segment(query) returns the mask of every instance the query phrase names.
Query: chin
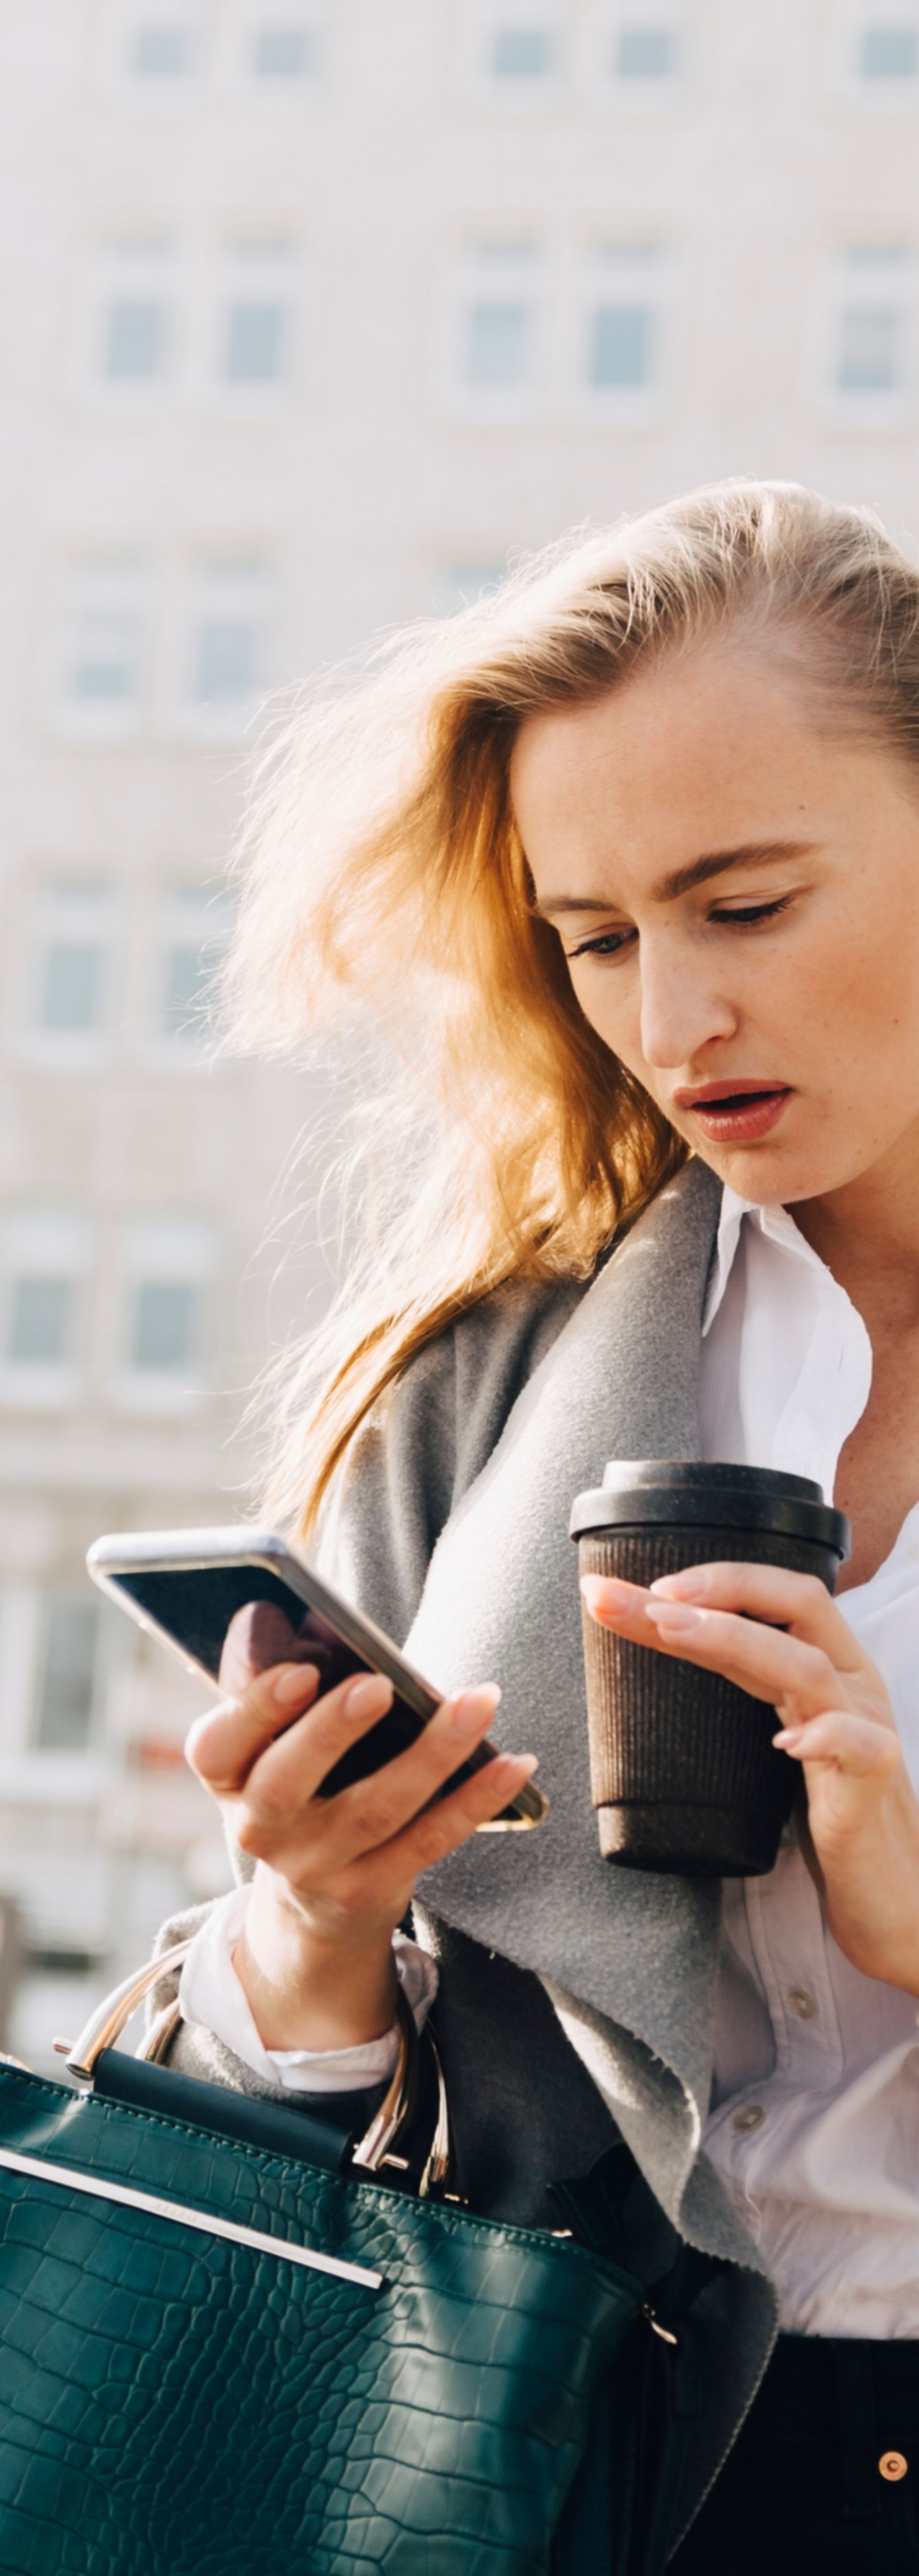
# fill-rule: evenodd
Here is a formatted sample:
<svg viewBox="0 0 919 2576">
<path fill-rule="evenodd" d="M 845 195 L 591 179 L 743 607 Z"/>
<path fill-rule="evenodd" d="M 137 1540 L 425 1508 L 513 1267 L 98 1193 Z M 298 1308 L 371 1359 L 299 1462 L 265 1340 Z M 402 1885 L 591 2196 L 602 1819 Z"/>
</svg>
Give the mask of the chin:
<svg viewBox="0 0 919 2576">
<path fill-rule="evenodd" d="M 777 1141 L 766 1140 L 759 1148 L 745 1144 L 708 1151 L 698 1157 L 706 1162 L 722 1182 L 755 1205 L 786 1206 L 815 1199 L 842 1188 L 857 1176 L 859 1167 L 838 1154 L 784 1150 Z"/>
</svg>

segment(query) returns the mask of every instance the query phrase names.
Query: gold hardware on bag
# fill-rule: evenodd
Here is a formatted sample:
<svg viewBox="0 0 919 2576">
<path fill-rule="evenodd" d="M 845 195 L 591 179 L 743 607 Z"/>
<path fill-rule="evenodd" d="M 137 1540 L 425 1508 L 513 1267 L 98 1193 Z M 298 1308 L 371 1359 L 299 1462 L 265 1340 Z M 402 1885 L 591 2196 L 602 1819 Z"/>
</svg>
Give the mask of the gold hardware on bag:
<svg viewBox="0 0 919 2576">
<path fill-rule="evenodd" d="M 399 2056 L 388 2090 L 363 2139 L 352 2153 L 352 2167 L 373 2171 L 392 2164 L 404 2171 L 408 2169 L 404 2159 L 391 2155 L 391 2145 L 408 2123 L 414 2108 L 417 2090 L 419 2047 L 414 2014 L 400 1985 L 398 1992 Z M 436 2070 L 438 2107 L 434 2134 L 419 2182 L 419 2198 L 439 2193 L 448 2176 L 450 2161 L 449 2115 L 443 2069 L 432 2031 L 427 2032 Z"/>
<path fill-rule="evenodd" d="M 67 2069 L 80 2089 L 92 2089 L 96 2062 L 104 2050 L 113 2046 L 152 1986 L 184 1962 L 192 1943 L 189 1937 L 126 1978 L 97 2006 L 66 2056 Z M 161 2051 L 181 2019 L 178 2002 L 174 1999 L 156 2019 L 137 2054 L 149 2062 L 160 2062 Z"/>
<path fill-rule="evenodd" d="M 98 2057 L 114 2045 L 151 1988 L 164 1976 L 181 1968 L 192 1944 L 189 1937 L 126 1978 L 95 2010 L 72 2046 L 55 2040 L 55 2049 L 66 2056 L 67 2068 L 80 2090 L 91 2091 Z M 419 2047 L 414 2015 L 400 1984 L 397 1996 L 399 2047 L 396 2067 L 382 2102 L 353 2153 L 352 2164 L 357 2169 L 375 2172 L 387 2165 L 407 2172 L 406 2160 L 390 2152 L 413 2112 L 417 2090 Z M 451 2150 L 447 2097 L 442 2068 L 432 2032 L 428 2033 L 437 2076 L 438 2107 L 434 2134 L 419 2184 L 420 2198 L 441 2192 L 448 2176 Z M 136 2054 L 147 2063 L 161 2064 L 183 2016 L 176 1996 L 159 2011 Z"/>
</svg>

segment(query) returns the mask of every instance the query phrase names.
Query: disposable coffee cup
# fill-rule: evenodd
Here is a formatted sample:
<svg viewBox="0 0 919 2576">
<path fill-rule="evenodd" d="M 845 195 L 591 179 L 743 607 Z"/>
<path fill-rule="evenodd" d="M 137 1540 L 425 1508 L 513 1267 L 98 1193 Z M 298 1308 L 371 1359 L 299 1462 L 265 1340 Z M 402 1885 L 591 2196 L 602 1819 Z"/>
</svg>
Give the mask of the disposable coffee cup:
<svg viewBox="0 0 919 2576">
<path fill-rule="evenodd" d="M 800 1775 L 799 1766 L 772 1745 L 776 1711 L 716 1673 L 623 1639 L 597 1624 L 584 1609 L 583 1624 L 592 1801 L 597 1813 L 601 1854 L 620 1866 L 692 1875 L 753 1876 L 772 1869 Z M 825 1501 L 819 1484 L 797 1475 L 729 1464 L 653 1460 L 610 1463 L 600 1489 L 577 1496 L 569 1528 L 578 1546 L 580 1573 L 609 1576 L 647 1587 L 659 1576 L 711 1561 L 759 1562 L 817 1576 L 832 1594 L 840 1564 L 850 1553 L 850 1524 Z"/>
</svg>

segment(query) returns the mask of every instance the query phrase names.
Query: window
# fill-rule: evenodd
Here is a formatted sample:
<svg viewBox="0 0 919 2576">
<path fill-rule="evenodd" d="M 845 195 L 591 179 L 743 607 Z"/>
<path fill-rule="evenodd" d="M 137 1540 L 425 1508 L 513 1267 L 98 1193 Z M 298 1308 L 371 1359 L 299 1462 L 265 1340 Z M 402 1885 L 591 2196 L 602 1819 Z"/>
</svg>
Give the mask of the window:
<svg viewBox="0 0 919 2576">
<path fill-rule="evenodd" d="M 512 301 L 481 298 L 470 309 L 467 372 L 471 386 L 501 388 L 516 387 L 525 383 L 529 366 L 531 319 L 529 304 L 518 298 Z"/>
<path fill-rule="evenodd" d="M 110 307 L 107 319 L 104 372 L 112 380 L 132 382 L 152 380 L 162 372 L 165 354 L 166 324 L 165 308 L 159 300 L 148 298 L 117 298 Z"/>
<path fill-rule="evenodd" d="M 62 1591 L 49 1593 L 44 1604 L 32 1740 L 39 1751 L 83 1752 L 87 1749 L 93 1729 L 100 1658 L 100 1603 L 82 1593 Z"/>
<path fill-rule="evenodd" d="M 597 253 L 591 264 L 587 326 L 586 375 L 589 389 L 598 395 L 633 397 L 650 388 L 658 378 L 662 280 L 659 254 L 653 245 L 613 245 Z"/>
<path fill-rule="evenodd" d="M 187 1281 L 158 1279 L 140 1281 L 136 1289 L 129 1365 L 135 1371 L 173 1374 L 190 1368 L 196 1353 L 196 1330 L 199 1295 L 197 1284 Z"/>
<path fill-rule="evenodd" d="M 213 979 L 230 931 L 230 905 L 225 897 L 202 888 L 190 887 L 175 890 L 163 898 L 160 907 L 159 966 L 155 1005 L 155 1018 L 158 1034 L 186 1047 L 200 1045 L 208 1026 Z"/>
<path fill-rule="evenodd" d="M 142 569 L 136 562 L 90 560 L 74 570 L 70 633 L 65 672 L 65 696 L 71 707 L 91 717 L 120 718 L 131 715 L 139 698 L 146 609 L 146 584 Z"/>
<path fill-rule="evenodd" d="M 194 1031 L 202 1013 L 203 960 L 199 943 L 180 942 L 169 945 L 164 962 L 163 991 L 163 1026 L 166 1034 L 172 1037 L 183 1037 Z"/>
<path fill-rule="evenodd" d="M 193 65 L 193 44 L 190 30 L 180 23 L 154 22 L 140 26 L 136 31 L 133 49 L 133 68 L 140 78 L 171 80 L 189 74 Z"/>
<path fill-rule="evenodd" d="M 77 1362 L 83 1298 L 90 1253 L 90 1234 L 84 1222 L 73 1218 L 35 1215 L 11 1219 L 5 1228 L 2 1354 L 0 1364 L 5 1398 L 55 1402 L 71 1391 Z"/>
<path fill-rule="evenodd" d="M 199 633 L 195 695 L 199 701 L 214 704 L 236 703 L 247 700 L 255 686 L 257 674 L 256 629 L 248 616 L 235 616 L 225 611 L 221 614 L 208 616 L 202 622 Z"/>
<path fill-rule="evenodd" d="M 224 309 L 219 364 L 221 376 L 235 388 L 258 388 L 277 384 L 286 372 L 288 311 L 290 298 L 290 260 L 288 243 L 255 240 L 238 242 L 227 255 L 224 294 Z"/>
<path fill-rule="evenodd" d="M 57 1038 L 85 1037 L 102 1028 L 106 1014 L 106 988 L 111 928 L 111 902 L 105 890 L 93 887 L 50 887 L 39 901 L 37 969 L 34 1018 L 37 1028 Z"/>
<path fill-rule="evenodd" d="M 545 78 L 552 68 L 550 32 L 542 26 L 499 26 L 494 35 L 490 67 L 495 78 L 517 81 Z"/>
<path fill-rule="evenodd" d="M 194 707 L 204 715 L 237 719 L 250 711 L 263 679 L 264 641 L 264 580 L 259 566 L 229 561 L 204 567 L 198 578 L 198 600 L 193 649 L 191 696 Z"/>
<path fill-rule="evenodd" d="M 852 303 L 842 309 L 836 382 L 841 390 L 881 392 L 897 389 L 903 382 L 903 338 L 904 316 L 898 307 Z"/>
<path fill-rule="evenodd" d="M 312 31 L 295 24 L 264 28 L 257 34 L 255 42 L 254 67 L 257 76 L 266 79 L 295 80 L 310 76 L 316 69 L 316 39 Z"/>
<path fill-rule="evenodd" d="M 467 261 L 464 285 L 462 376 L 467 387 L 476 395 L 517 396 L 532 382 L 535 362 L 535 281 L 532 249 L 529 244 L 486 244 Z"/>
<path fill-rule="evenodd" d="M 159 238 L 121 240 L 111 245 L 101 261 L 92 308 L 91 373 L 113 391 L 149 386 L 166 375 L 170 354 L 171 293 L 172 285 L 169 245 Z"/>
<path fill-rule="evenodd" d="M 59 942 L 47 946 L 43 962 L 44 971 L 39 1016 L 40 1025 L 52 1031 L 85 1032 L 98 1026 L 100 1017 L 102 952 L 88 942 Z"/>
<path fill-rule="evenodd" d="M 13 1280 L 11 1288 L 8 1358 L 13 1365 L 59 1366 L 71 1357 L 75 1300 L 74 1282 L 68 1279 L 25 1275 Z"/>
<path fill-rule="evenodd" d="M 863 79 L 898 82 L 915 80 L 919 74 L 919 29 L 915 24 L 877 24 L 865 29 L 861 41 L 860 67 Z"/>
<path fill-rule="evenodd" d="M 229 306 L 224 373 L 231 382 L 246 383 L 275 382 L 282 372 L 283 307 L 275 301 L 241 299 Z"/>
<path fill-rule="evenodd" d="M 678 67 L 678 42 L 676 29 L 666 24 L 647 23 L 621 26 L 614 46 L 614 70 L 618 79 L 629 82 L 657 82 L 673 79 Z"/>
<path fill-rule="evenodd" d="M 868 247 L 851 250 L 840 263 L 837 288 L 833 377 L 837 391 L 851 402 L 861 398 L 889 401 L 906 390 L 910 368 L 912 280 L 909 258 L 897 248 Z"/>
<path fill-rule="evenodd" d="M 443 613 L 455 612 L 487 596 L 498 588 L 506 577 L 506 563 L 496 559 L 489 561 L 454 562 L 445 567 L 436 586 L 435 606 Z"/>
<path fill-rule="evenodd" d="M 127 1388 L 134 1400 L 143 1402 L 146 1395 L 155 1403 L 172 1393 L 182 1399 L 194 1394 L 200 1385 L 204 1288 L 210 1268 L 210 1239 L 205 1229 L 192 1223 L 140 1224 L 129 1233 L 126 1246 L 125 1368 Z"/>
<path fill-rule="evenodd" d="M 649 382 L 651 374 L 651 347 L 653 316 L 648 305 L 617 303 L 598 304 L 593 315 L 590 382 L 597 387 L 639 387 Z"/>
</svg>

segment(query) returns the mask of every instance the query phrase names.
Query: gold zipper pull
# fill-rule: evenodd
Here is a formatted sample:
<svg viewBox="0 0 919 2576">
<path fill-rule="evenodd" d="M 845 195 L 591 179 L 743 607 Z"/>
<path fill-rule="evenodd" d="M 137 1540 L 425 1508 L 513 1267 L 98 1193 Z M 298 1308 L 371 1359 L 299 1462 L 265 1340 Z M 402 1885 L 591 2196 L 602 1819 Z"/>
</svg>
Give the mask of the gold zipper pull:
<svg viewBox="0 0 919 2576">
<path fill-rule="evenodd" d="M 642 2314 L 657 2337 L 672 2347 L 677 2348 L 679 2339 L 676 2334 L 665 2328 L 658 2322 L 654 2309 L 649 2303 L 645 2303 L 642 2309 Z"/>
</svg>

